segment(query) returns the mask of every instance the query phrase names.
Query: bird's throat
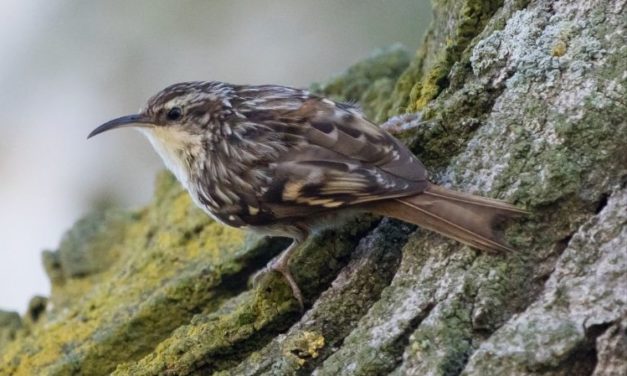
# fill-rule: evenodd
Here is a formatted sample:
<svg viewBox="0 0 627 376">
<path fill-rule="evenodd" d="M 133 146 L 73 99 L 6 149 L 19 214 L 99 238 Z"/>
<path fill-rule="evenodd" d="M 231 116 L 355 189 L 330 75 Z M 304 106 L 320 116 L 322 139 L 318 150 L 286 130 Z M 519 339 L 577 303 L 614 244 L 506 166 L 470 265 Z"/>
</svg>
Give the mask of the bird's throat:
<svg viewBox="0 0 627 376">
<path fill-rule="evenodd" d="M 189 188 L 190 174 L 194 157 L 202 154 L 202 138 L 198 135 L 191 135 L 182 131 L 170 128 L 141 128 L 139 129 L 148 139 L 157 153 L 159 154 L 167 168 L 172 172 L 179 181 L 185 188 Z"/>
</svg>

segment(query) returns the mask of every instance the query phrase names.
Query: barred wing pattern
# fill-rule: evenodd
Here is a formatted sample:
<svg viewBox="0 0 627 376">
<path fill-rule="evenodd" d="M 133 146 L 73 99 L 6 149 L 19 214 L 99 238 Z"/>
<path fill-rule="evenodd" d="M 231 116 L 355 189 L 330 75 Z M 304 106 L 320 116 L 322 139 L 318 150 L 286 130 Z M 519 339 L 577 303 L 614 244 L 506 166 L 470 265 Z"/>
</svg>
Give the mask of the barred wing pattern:
<svg viewBox="0 0 627 376">
<path fill-rule="evenodd" d="M 233 130 L 243 127 L 257 127 L 254 131 L 248 132 L 247 136 L 259 139 L 273 151 L 248 166 L 252 175 L 268 177 L 255 194 L 255 202 L 249 202 L 242 206 L 255 208 L 254 213 L 245 209 L 237 215 L 247 224 L 260 225 L 342 207 L 380 200 L 417 194 L 427 187 L 427 174 L 423 165 L 396 139 L 364 118 L 360 112 L 353 107 L 314 96 L 305 91 L 277 86 L 235 87 L 236 96 L 231 100 L 240 112 L 230 118 Z"/>
</svg>

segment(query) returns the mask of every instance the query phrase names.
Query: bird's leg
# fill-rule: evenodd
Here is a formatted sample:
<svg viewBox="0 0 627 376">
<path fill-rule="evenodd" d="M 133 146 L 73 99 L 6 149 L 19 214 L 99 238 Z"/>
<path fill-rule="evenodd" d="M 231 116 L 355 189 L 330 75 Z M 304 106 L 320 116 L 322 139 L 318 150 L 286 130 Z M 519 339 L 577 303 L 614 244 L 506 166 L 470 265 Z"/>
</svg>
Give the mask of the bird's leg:
<svg viewBox="0 0 627 376">
<path fill-rule="evenodd" d="M 300 289 L 298 285 L 294 279 L 289 269 L 288 263 L 290 258 L 294 253 L 297 248 L 301 245 L 301 241 L 297 239 L 294 239 L 290 246 L 281 253 L 278 258 L 270 262 L 270 268 L 281 273 L 288 283 L 292 290 L 294 296 L 297 300 L 299 304 L 301 311 L 304 311 L 304 300 Z"/>
</svg>

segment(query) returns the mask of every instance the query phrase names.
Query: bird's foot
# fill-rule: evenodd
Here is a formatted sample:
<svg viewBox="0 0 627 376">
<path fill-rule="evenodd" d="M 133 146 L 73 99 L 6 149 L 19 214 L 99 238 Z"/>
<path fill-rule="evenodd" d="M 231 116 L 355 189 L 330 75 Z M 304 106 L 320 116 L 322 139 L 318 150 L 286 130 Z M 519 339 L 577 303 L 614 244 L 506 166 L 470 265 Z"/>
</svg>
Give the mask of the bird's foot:
<svg viewBox="0 0 627 376">
<path fill-rule="evenodd" d="M 275 261 L 271 261 L 267 266 L 261 269 L 254 274 L 251 279 L 253 288 L 257 288 L 265 275 L 270 272 L 275 271 L 279 273 L 283 276 L 290 287 L 292 291 L 294 298 L 298 301 L 301 312 L 304 312 L 304 299 L 301 291 L 298 285 L 289 270 L 288 266 L 281 263 Z"/>
<path fill-rule="evenodd" d="M 300 240 L 295 239 L 290 246 L 286 249 L 278 256 L 276 258 L 269 262 L 267 267 L 259 271 L 252 277 L 253 285 L 256 287 L 260 281 L 261 277 L 269 271 L 277 271 L 283 276 L 292 290 L 294 298 L 298 301 L 301 312 L 304 312 L 304 301 L 302 293 L 298 285 L 294 279 L 289 269 L 288 263 L 290 258 L 298 248 L 301 243 Z"/>
<path fill-rule="evenodd" d="M 304 299 L 301 291 L 298 285 L 294 279 L 288 267 L 287 263 L 280 262 L 281 260 L 278 262 L 272 262 L 269 268 L 280 273 L 285 279 L 292 290 L 293 295 L 298 302 L 301 313 L 304 312 Z"/>
</svg>

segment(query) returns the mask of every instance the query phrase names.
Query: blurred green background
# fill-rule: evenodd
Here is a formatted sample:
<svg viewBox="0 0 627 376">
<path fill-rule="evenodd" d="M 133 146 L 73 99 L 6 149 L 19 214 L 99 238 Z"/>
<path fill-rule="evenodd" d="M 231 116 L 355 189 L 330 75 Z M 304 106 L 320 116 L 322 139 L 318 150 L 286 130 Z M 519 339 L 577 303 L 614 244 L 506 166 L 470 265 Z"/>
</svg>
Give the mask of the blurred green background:
<svg viewBox="0 0 627 376">
<path fill-rule="evenodd" d="M 147 202 L 151 196 L 153 177 L 162 164 L 141 135 L 131 130 L 116 131 L 87 142 L 86 134 L 97 125 L 113 117 L 135 112 L 149 96 L 171 83 L 188 80 L 218 80 L 236 83 L 272 83 L 304 87 L 315 81 L 323 81 L 370 54 L 374 49 L 400 42 L 412 51 L 416 49 L 431 18 L 430 2 L 423 0 L 319 0 L 302 1 L 272 0 L 171 1 L 159 0 L 126 1 L 31 0 L 5 0 L 0 3 L 0 52 L 0 108 L 3 117 L 0 126 L 0 308 L 24 311 L 28 300 L 34 294 L 48 294 L 49 286 L 39 259 L 41 250 L 56 247 L 63 232 L 79 217 L 99 206 L 135 207 Z"/>
</svg>

